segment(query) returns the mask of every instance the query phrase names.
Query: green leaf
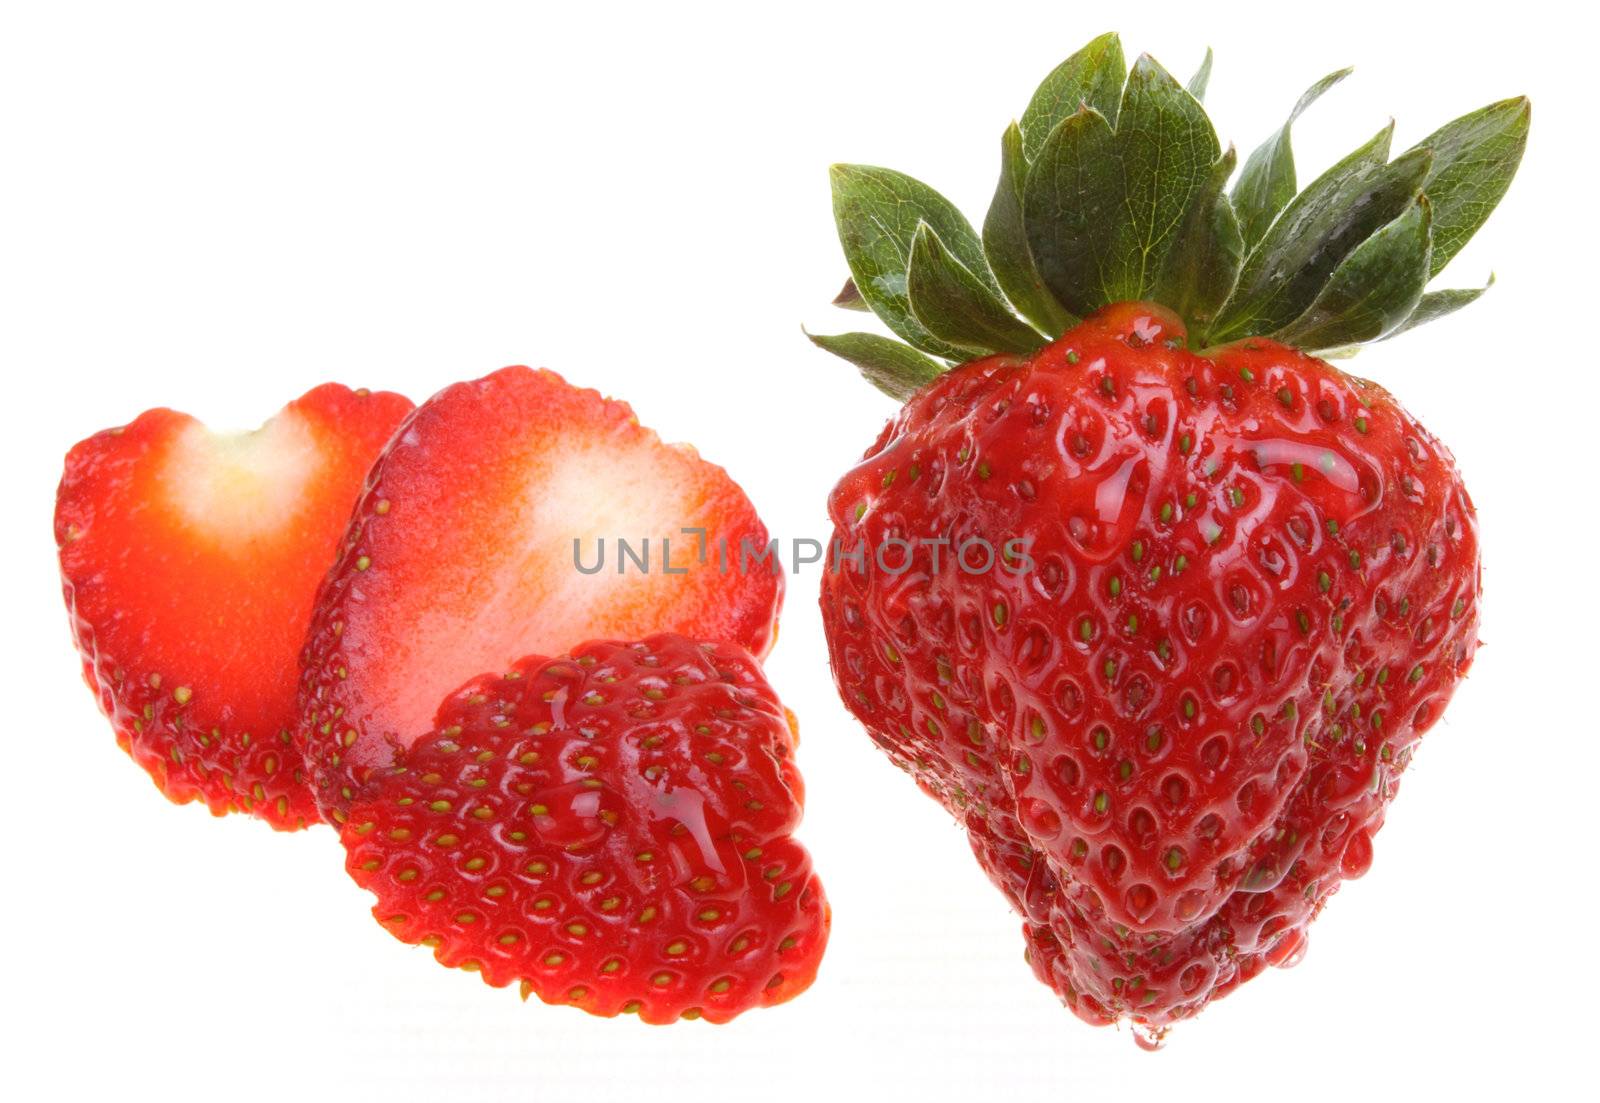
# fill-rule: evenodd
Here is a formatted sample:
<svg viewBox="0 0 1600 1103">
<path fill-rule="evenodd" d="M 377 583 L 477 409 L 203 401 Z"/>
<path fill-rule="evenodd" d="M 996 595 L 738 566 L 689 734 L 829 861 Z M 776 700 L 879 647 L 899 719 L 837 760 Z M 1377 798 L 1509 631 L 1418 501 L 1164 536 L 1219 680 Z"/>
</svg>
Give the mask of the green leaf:
<svg viewBox="0 0 1600 1103">
<path fill-rule="evenodd" d="M 1224 188 L 1236 165 L 1237 155 L 1231 146 L 1213 166 L 1205 188 L 1197 194 L 1177 232 L 1176 242 L 1152 297 L 1178 313 L 1198 334 L 1203 333 L 1231 292 L 1238 277 L 1245 252 L 1239 224 Z"/>
<path fill-rule="evenodd" d="M 1385 338 L 1390 338 L 1452 313 L 1480 298 L 1495 283 L 1492 273 L 1484 287 L 1473 289 L 1449 289 L 1424 293 L 1412 314 L 1402 324 L 1387 334 Z"/>
<path fill-rule="evenodd" d="M 948 251 L 931 228 L 923 222 L 914 237 L 908 270 L 908 293 L 913 315 L 935 338 L 982 355 L 999 352 L 1030 353 L 1046 343 L 1042 337 L 1012 314 L 1006 305 Z"/>
<path fill-rule="evenodd" d="M 839 237 L 855 284 L 863 298 L 886 326 L 918 349 L 949 360 L 961 357 L 960 349 L 935 339 L 911 314 L 906 289 L 906 273 L 913 237 L 919 224 L 927 222 L 966 268 L 998 294 L 999 290 L 988 267 L 979 238 L 964 216 L 945 198 L 913 178 L 889 169 L 856 165 L 834 165 L 831 171 L 834 211 Z"/>
<path fill-rule="evenodd" d="M 1429 276 L 1431 249 L 1431 204 L 1420 194 L 1403 215 L 1365 240 L 1339 265 L 1309 308 L 1291 324 L 1272 334 L 1273 338 L 1306 350 L 1334 349 L 1380 339 L 1405 323 L 1418 306 Z"/>
<path fill-rule="evenodd" d="M 1199 102 L 1203 103 L 1211 75 L 1213 62 L 1213 50 L 1208 47 L 1201 65 L 1186 85 L 1187 91 Z"/>
<path fill-rule="evenodd" d="M 1163 69 L 1146 55 L 1138 60 L 1127 82 L 1116 129 L 1097 111 L 1089 107 L 1063 121 L 1049 136 L 1029 172 L 1024 195 L 1024 224 L 1031 253 L 1044 283 L 1064 306 L 1081 316 L 1110 302 L 1148 298 L 1162 276 L 1190 207 L 1206 189 L 1221 149 L 1202 107 Z"/>
<path fill-rule="evenodd" d="M 1505 194 L 1520 163 L 1525 148 L 1531 116 L 1531 103 L 1524 97 L 1497 102 L 1450 122 L 1413 148 L 1432 150 L 1434 167 L 1424 185 L 1434 210 L 1434 244 L 1432 274 L 1440 272 L 1484 223 Z"/>
<path fill-rule="evenodd" d="M 1393 123 L 1321 176 L 1293 199 L 1247 258 L 1236 289 L 1220 313 L 1209 339 L 1213 343 L 1276 331 L 1300 316 L 1328 281 L 1336 267 L 1364 240 L 1403 213 L 1416 197 L 1429 170 L 1431 155 L 1424 150 L 1412 151 L 1386 164 Z"/>
<path fill-rule="evenodd" d="M 853 279 L 846 279 L 842 289 L 832 301 L 831 305 L 846 309 L 865 312 L 870 312 L 870 308 L 861 295 Z"/>
<path fill-rule="evenodd" d="M 1096 38 L 1052 71 L 1038 87 L 1020 120 L 1024 154 L 1028 163 L 1034 161 L 1048 137 L 1063 120 L 1075 114 L 1085 105 L 1097 111 L 1114 126 L 1126 73 L 1126 67 L 1118 35 L 1107 33 Z"/>
<path fill-rule="evenodd" d="M 1233 204 L 1238 215 L 1247 248 L 1261 240 L 1273 220 L 1298 191 L 1290 134 L 1292 125 L 1307 108 L 1329 89 L 1349 75 L 1352 70 L 1347 68 L 1323 77 L 1302 95 L 1284 125 L 1250 155 L 1232 192 Z"/>
<path fill-rule="evenodd" d="M 855 332 L 836 335 L 806 335 L 815 345 L 854 364 L 868 381 L 889 396 L 903 402 L 946 370 L 943 365 L 908 346 L 877 334 Z"/>
<path fill-rule="evenodd" d="M 1028 247 L 1023 227 L 1023 188 L 1027 173 L 1019 124 L 1013 122 L 1003 134 L 1001 176 L 982 228 L 983 247 L 996 278 L 1006 297 L 1027 320 L 1047 335 L 1058 336 L 1079 320 L 1060 305 L 1045 287 L 1036 269 Z"/>
</svg>

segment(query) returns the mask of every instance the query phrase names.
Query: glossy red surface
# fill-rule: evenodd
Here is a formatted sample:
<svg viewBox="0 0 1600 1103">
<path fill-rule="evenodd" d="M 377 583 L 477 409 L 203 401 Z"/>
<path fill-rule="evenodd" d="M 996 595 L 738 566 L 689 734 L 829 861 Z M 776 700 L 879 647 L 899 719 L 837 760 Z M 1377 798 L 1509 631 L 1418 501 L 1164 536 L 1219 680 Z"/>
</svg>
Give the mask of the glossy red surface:
<svg viewBox="0 0 1600 1103">
<path fill-rule="evenodd" d="M 1160 307 L 1124 303 L 1101 312 L 1031 358 L 994 357 L 957 368 L 918 393 L 829 497 L 837 542 L 869 551 L 864 566 L 844 557 L 823 582 L 822 607 L 835 677 L 844 700 L 887 755 L 965 824 L 977 857 L 1024 918 L 1032 968 L 1084 1019 L 1162 1030 L 1270 965 L 1297 961 L 1308 924 L 1342 879 L 1366 871 L 1375 834 L 1420 736 L 1436 721 L 1477 647 L 1479 569 L 1475 514 L 1447 451 L 1382 389 L 1266 339 L 1199 354 L 1187 350 L 1180 324 Z M 947 550 L 981 539 L 999 555 L 992 570 L 968 571 Z"/>
<path fill-rule="evenodd" d="M 524 993 L 607 1017 L 629 1011 L 658 1024 L 689 1016 L 721 1023 L 748 1009 L 786 1001 L 810 985 L 826 945 L 830 913 L 808 855 L 792 835 L 801 818 L 801 793 L 788 718 L 752 656 L 741 648 L 658 634 L 638 643 L 590 643 L 559 659 L 525 658 L 504 673 L 477 678 L 442 704 L 434 731 L 398 754 L 395 764 L 356 782 L 349 812 L 337 814 L 352 876 L 379 898 L 373 914 L 400 940 L 431 945 L 444 965 L 475 969 L 492 985 L 522 984 Z"/>
</svg>

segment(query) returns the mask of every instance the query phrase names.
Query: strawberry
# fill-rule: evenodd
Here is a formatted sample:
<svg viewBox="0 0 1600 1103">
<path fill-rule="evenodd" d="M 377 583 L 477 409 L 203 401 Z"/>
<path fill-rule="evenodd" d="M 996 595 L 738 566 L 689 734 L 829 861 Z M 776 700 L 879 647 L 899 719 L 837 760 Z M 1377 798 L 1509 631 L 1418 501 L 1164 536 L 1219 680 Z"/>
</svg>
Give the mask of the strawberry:
<svg viewBox="0 0 1600 1103">
<path fill-rule="evenodd" d="M 821 604 L 836 682 L 845 702 L 884 751 L 965 825 L 977 858 L 1022 917 L 1032 969 L 1089 1023 L 1131 1022 L 1146 1043 L 1269 966 L 1297 962 L 1311 921 L 1342 881 L 1362 875 L 1402 771 L 1470 667 L 1478 640 L 1480 580 L 1476 514 L 1449 452 L 1388 393 L 1314 355 L 1390 336 L 1466 304 L 1480 292 L 1424 290 L 1504 195 L 1525 144 L 1528 103 L 1509 99 L 1462 118 L 1390 161 L 1387 129 L 1297 195 L 1287 125 L 1248 159 L 1237 181 L 1200 104 L 1210 60 L 1187 91 L 1147 56 L 1126 72 L 1116 36 L 1101 37 L 1054 71 L 1002 142 L 1002 179 L 981 234 L 929 187 L 885 168 L 835 167 L 835 210 L 852 277 L 839 303 L 871 310 L 908 345 L 866 332 L 816 338 L 906 405 L 829 497 L 838 568 L 825 575 Z M 1295 114 L 1345 75 L 1312 86 Z"/>
<path fill-rule="evenodd" d="M 734 643 L 762 656 L 772 643 L 783 586 L 774 561 L 751 558 L 767 548 L 767 534 L 748 499 L 724 472 L 685 447 L 666 445 L 636 421 L 629 406 L 571 386 L 554 373 L 515 367 L 448 388 L 418 408 L 376 463 L 337 562 L 324 585 L 304 654 L 301 739 L 318 771 L 314 779 L 324 809 L 341 809 L 364 772 L 391 764 L 395 751 L 429 730 L 439 700 L 483 670 L 505 670 L 523 654 L 558 654 L 588 638 L 636 639 L 660 630 Z M 617 541 L 626 539 L 633 558 L 623 555 Z"/>
<path fill-rule="evenodd" d="M 531 656 L 469 682 L 441 704 L 433 730 L 396 751 L 393 761 L 356 784 L 340 829 L 352 877 L 378 897 L 374 915 L 401 941 L 430 944 L 441 964 L 478 971 L 493 986 L 520 982 L 523 994 L 609 1016 L 632 1011 L 653 1024 L 698 1017 L 721 1023 L 750 1008 L 784 1002 L 812 983 L 828 935 L 829 911 L 806 851 L 791 837 L 802 811 L 789 720 L 752 656 L 742 648 L 659 633 L 637 643 L 590 642 L 555 660 Z"/>
<path fill-rule="evenodd" d="M 204 801 L 214 814 L 245 810 L 284 830 L 319 819 L 291 733 L 297 712 L 298 659 L 318 584 L 332 561 L 367 470 L 411 405 L 404 397 L 327 384 L 292 402 L 256 432 L 216 434 L 190 416 L 167 409 L 148 410 L 129 425 L 96 434 L 74 446 L 66 458 L 54 516 L 65 598 L 87 681 L 113 725 L 119 742 L 173 802 Z"/>
</svg>

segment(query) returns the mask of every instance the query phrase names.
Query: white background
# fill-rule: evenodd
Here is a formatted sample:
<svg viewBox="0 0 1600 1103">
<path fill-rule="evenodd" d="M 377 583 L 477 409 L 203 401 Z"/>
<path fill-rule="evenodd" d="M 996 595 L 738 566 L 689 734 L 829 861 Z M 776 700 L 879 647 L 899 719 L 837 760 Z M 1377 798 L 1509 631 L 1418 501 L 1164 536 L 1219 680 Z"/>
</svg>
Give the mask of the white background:
<svg viewBox="0 0 1600 1103">
<path fill-rule="evenodd" d="M 831 224 L 825 166 L 836 159 L 885 163 L 926 179 L 979 219 L 991 194 L 1000 131 L 1054 63 L 1115 22 L 1099 6 L 986 4 L 590 5 L 7 4 L 0 30 L 0 376 L 4 381 L 4 738 L 0 1088 L 12 1098 L 463 1099 L 793 1099 L 887 1092 L 918 1099 L 1333 1098 L 1505 1088 L 1536 1094 L 1578 1074 L 1594 1012 L 1594 416 L 1592 17 L 1567 4 L 1473 17 L 1468 7 L 1136 5 L 1120 26 L 1130 56 L 1147 49 L 1185 78 L 1209 42 L 1218 52 L 1209 103 L 1223 139 L 1252 149 L 1314 78 L 1351 62 L 1359 69 L 1296 128 L 1303 181 L 1397 114 L 1397 150 L 1465 110 L 1519 92 L 1535 97 L 1534 132 L 1522 174 L 1498 214 L 1447 275 L 1465 287 L 1498 273 L 1494 291 L 1467 313 L 1361 355 L 1353 369 L 1387 384 L 1454 449 L 1482 514 L 1488 646 L 1408 775 L 1368 877 L 1342 890 L 1314 929 L 1304 965 L 1260 979 L 1175 1031 L 1164 1052 L 1140 1053 L 1128 1032 L 1081 1025 L 1028 973 L 1017 926 L 944 815 L 883 760 L 833 696 L 815 604 L 817 574 L 795 579 L 769 675 L 802 720 L 809 844 L 835 907 L 834 938 L 817 985 L 795 1003 L 718 1028 L 698 1023 L 659 1029 L 521 1002 L 387 938 L 325 828 L 290 837 L 164 802 L 117 748 L 80 680 L 57 590 L 50 513 L 61 455 L 77 439 L 159 404 L 244 428 L 326 379 L 425 396 L 451 381 L 526 361 L 630 400 L 645 423 L 730 467 L 778 535 L 825 537 L 825 493 L 874 436 L 892 406 L 799 332 L 860 325 L 826 306 L 845 273 Z"/>
</svg>

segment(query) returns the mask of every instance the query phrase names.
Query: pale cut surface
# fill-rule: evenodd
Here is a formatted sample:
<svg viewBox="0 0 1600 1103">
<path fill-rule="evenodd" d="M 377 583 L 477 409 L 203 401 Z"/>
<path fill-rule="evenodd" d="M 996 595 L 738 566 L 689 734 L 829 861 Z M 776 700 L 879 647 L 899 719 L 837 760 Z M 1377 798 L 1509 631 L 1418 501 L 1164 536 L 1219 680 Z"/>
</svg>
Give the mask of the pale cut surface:
<svg viewBox="0 0 1600 1103">
<path fill-rule="evenodd" d="M 307 738 L 353 766 L 378 764 L 431 729 L 438 704 L 467 680 L 485 671 L 507 670 L 524 655 L 559 655 L 593 639 L 636 639 L 662 630 L 737 643 L 760 656 L 771 645 L 783 580 L 766 564 L 738 570 L 738 547 L 765 548 L 768 537 L 750 502 L 722 469 L 640 427 L 626 405 L 571 386 L 550 372 L 513 368 L 449 388 L 421 407 L 376 465 L 341 562 L 329 577 L 308 648 L 304 706 Z M 717 545 L 729 546 L 729 570 L 720 569 Z M 620 559 L 618 540 L 626 541 L 635 558 Z M 705 529 L 705 562 L 700 537 L 684 530 Z"/>
<path fill-rule="evenodd" d="M 160 479 L 167 500 L 193 533 L 212 536 L 221 550 L 266 537 L 282 539 L 312 507 L 307 498 L 309 484 L 328 462 L 311 427 L 301 413 L 291 408 L 270 419 L 258 430 L 243 432 L 213 432 L 197 421 L 180 432 L 169 451 Z"/>
</svg>

